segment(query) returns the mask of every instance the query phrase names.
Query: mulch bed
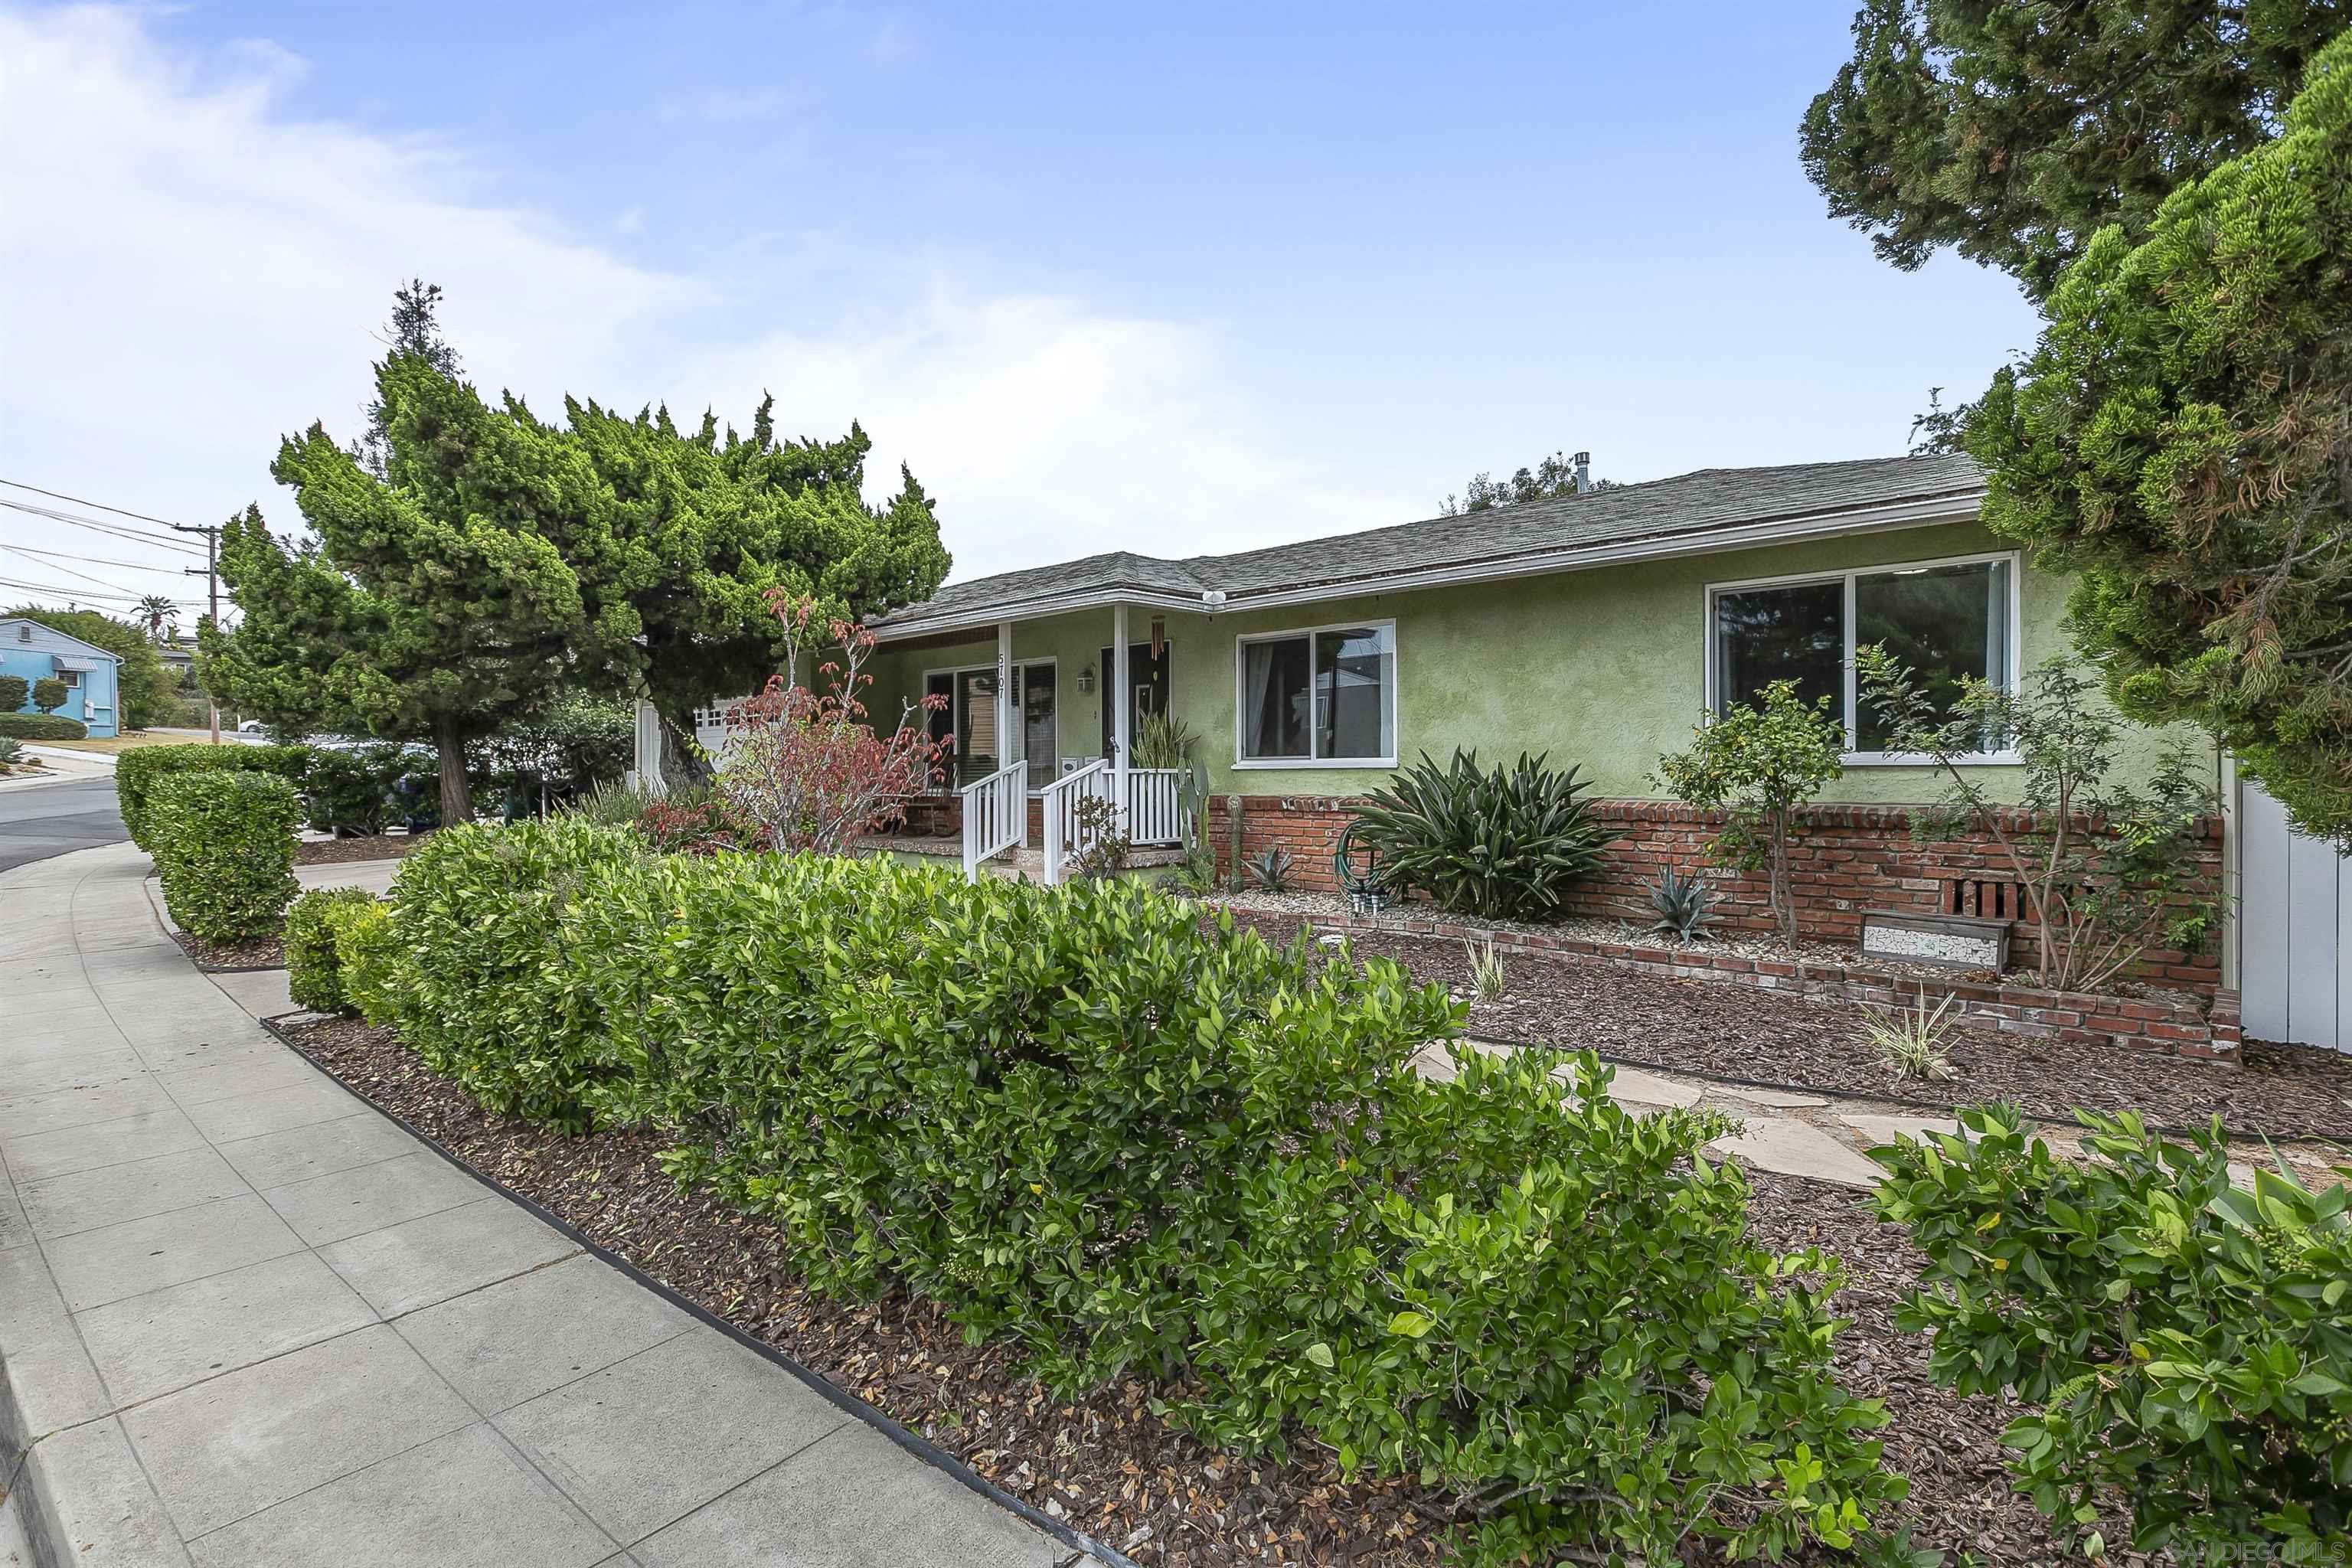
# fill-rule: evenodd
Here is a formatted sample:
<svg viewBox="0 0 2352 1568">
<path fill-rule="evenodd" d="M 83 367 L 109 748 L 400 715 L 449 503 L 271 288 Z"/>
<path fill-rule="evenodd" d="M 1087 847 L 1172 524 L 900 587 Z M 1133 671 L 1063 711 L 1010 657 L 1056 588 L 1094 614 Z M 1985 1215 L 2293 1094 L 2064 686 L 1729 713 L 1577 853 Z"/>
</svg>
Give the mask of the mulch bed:
<svg viewBox="0 0 2352 1568">
<path fill-rule="evenodd" d="M 297 841 L 294 859 L 297 865 L 333 864 L 401 858 L 425 840 L 424 837 L 382 835 L 366 837 Z"/>
<path fill-rule="evenodd" d="M 961 1330 L 933 1306 L 897 1292 L 866 1305 L 811 1293 L 794 1279 L 787 1242 L 772 1226 L 700 1194 L 682 1194 L 654 1160 L 667 1141 L 645 1134 L 609 1131 L 576 1138 L 487 1114 L 459 1090 L 433 1074 L 387 1030 L 340 1020 L 286 1026 L 288 1038 L 331 1074 L 507 1188 L 529 1197 L 677 1291 L 886 1412 L 1013 1494 L 1153 1568 L 1286 1562 L 1395 1568 L 1440 1561 L 1444 1499 L 1407 1481 L 1339 1483 L 1336 1463 L 1318 1452 L 1249 1463 L 1204 1447 L 1150 1411 L 1152 1390 L 1132 1380 L 1064 1404 L 1020 1370 L 1006 1346 L 965 1344 Z"/>
<path fill-rule="evenodd" d="M 620 1131 L 576 1138 L 487 1114 L 383 1030 L 346 1019 L 287 1026 L 286 1035 L 321 1068 L 494 1180 L 540 1204 L 674 1289 L 887 1412 L 1009 1491 L 1147 1564 L 1190 1568 L 1278 1562 L 1396 1568 L 1442 1560 L 1446 1499 L 1409 1480 L 1341 1482 L 1327 1457 L 1309 1450 L 1285 1461 L 1245 1461 L 1204 1447 L 1150 1410 L 1150 1389 L 1129 1381 L 1064 1404 L 1023 1373 L 1003 1345 L 971 1346 L 935 1307 L 897 1292 L 868 1305 L 815 1296 L 795 1280 L 787 1244 L 771 1225 L 700 1195 L 682 1194 L 655 1163 L 664 1139 Z M 1978 1552 L 1989 1563 L 2053 1562 L 2062 1554 L 2032 1506 L 2009 1488 L 1997 1436 L 2015 1411 L 1990 1398 L 1958 1399 L 1927 1382 L 1926 1343 L 1895 1329 L 1893 1309 L 1914 1286 L 1920 1261 L 1899 1228 L 1877 1224 L 1857 1194 L 1759 1172 L 1754 1222 L 1760 1241 L 1780 1249 L 1818 1245 L 1842 1255 L 1849 1271 L 1837 1308 L 1855 1321 L 1840 1342 L 1838 1366 L 1851 1391 L 1887 1401 L 1886 1463 L 1912 1478 L 1913 1492 L 1889 1524 L 1909 1525 L 1915 1546 Z M 2125 1565 L 2147 1560 L 2110 1551 Z"/>
<path fill-rule="evenodd" d="M 2120 1047 L 1954 1028 L 1946 1051 L 1959 1076 L 1947 1082 L 1894 1079 L 1864 1033 L 1857 1006 L 1714 983 L 1656 976 L 1617 966 L 1536 954 L 1504 954 L 1507 993 L 1498 1003 L 1471 1003 L 1470 1033 L 1504 1042 L 1589 1049 L 1621 1064 L 1736 1079 L 1826 1093 L 1955 1107 L 2005 1100 L 2033 1117 L 2071 1121 L 2074 1108 L 2138 1111 L 2153 1125 L 2200 1128 L 2217 1115 L 2233 1131 L 2282 1137 L 2352 1139 L 2352 1054 L 2249 1041 L 2237 1068 Z M 1350 939 L 1358 954 L 1392 957 L 1417 977 L 1467 993 L 1470 966 L 1462 942 L 1447 939 L 1360 932 Z M 1235 911 L 1234 916 L 1282 942 L 1296 934 L 1297 917 Z"/>
<path fill-rule="evenodd" d="M 286 967 L 282 936 L 275 934 L 239 943 L 224 944 L 208 942 L 179 929 L 169 933 L 189 957 L 203 968 L 222 970 L 271 969 Z"/>
<path fill-rule="evenodd" d="M 1837 1340 L 1834 1359 L 1840 1380 L 1850 1394 L 1883 1401 L 1891 1419 L 1878 1432 L 1887 1467 L 1909 1478 L 1912 1491 L 1885 1526 L 1911 1528 L 1914 1546 L 1977 1554 L 1986 1564 L 2043 1563 L 2067 1557 L 2032 1503 L 2011 1487 L 1999 1435 L 2024 1408 L 2012 1401 L 1990 1395 L 1961 1396 L 1934 1384 L 1927 1373 L 1929 1341 L 1896 1329 L 1894 1311 L 1916 1289 L 1926 1262 L 1900 1226 L 1877 1222 L 1865 1194 L 1797 1177 L 1751 1170 L 1751 1234 L 1763 1245 L 1783 1252 L 1815 1246 L 1840 1257 L 1846 1271 L 1833 1308 L 1852 1321 Z M 2111 1543 L 2105 1561 L 2123 1565 L 2162 1562 Z M 2100 1521 L 2109 1543 L 2128 1542 L 2128 1523 L 2116 1516 Z"/>
</svg>

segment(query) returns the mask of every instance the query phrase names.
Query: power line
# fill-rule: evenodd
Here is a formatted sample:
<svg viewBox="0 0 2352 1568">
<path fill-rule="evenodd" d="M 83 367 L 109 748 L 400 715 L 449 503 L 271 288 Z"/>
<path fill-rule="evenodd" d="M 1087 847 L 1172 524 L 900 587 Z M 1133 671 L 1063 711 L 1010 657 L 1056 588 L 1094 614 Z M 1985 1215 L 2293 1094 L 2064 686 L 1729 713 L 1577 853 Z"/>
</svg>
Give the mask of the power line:
<svg viewBox="0 0 2352 1568">
<path fill-rule="evenodd" d="M 0 498 L 0 507 L 64 522 L 115 537 L 192 553 L 204 553 L 194 547 L 166 537 L 81 517 L 33 504 Z"/>
<path fill-rule="evenodd" d="M 50 557 L 62 561 L 70 561 L 173 575 L 184 575 L 184 569 L 181 568 L 83 556 L 67 552 L 47 551 L 19 544 L 5 543 L 0 548 L 31 555 Z"/>
<path fill-rule="evenodd" d="M 0 586 L 22 591 L 57 595 L 71 599 L 101 599 L 134 603 L 142 596 L 116 591 L 96 592 L 85 589 L 0 577 Z"/>
<path fill-rule="evenodd" d="M 128 597 L 135 599 L 142 596 L 120 585 L 51 561 L 47 564 L 53 569 L 103 588 L 121 593 Z M 0 551 L 31 554 L 38 552 L 18 551 L 18 547 L 0 544 Z"/>
<path fill-rule="evenodd" d="M 164 520 L 18 482 L 0 479 L 0 486 L 25 490 L 77 505 L 157 524 L 165 528 L 179 529 L 182 525 Z"/>
</svg>

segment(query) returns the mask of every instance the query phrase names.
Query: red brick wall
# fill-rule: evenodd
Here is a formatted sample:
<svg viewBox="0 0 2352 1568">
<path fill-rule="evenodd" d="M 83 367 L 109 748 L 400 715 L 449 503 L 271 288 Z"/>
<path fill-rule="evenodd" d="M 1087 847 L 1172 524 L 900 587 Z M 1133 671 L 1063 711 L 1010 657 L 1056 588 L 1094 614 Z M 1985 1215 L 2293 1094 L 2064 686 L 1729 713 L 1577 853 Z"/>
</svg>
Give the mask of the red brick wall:
<svg viewBox="0 0 2352 1568">
<path fill-rule="evenodd" d="M 1791 845 L 1791 878 L 1801 935 L 1856 944 L 1863 911 L 1873 909 L 2019 919 L 2012 931 L 2013 963 L 2031 964 L 2036 957 L 2037 929 L 2022 921 L 2021 900 L 2005 858 L 1990 835 L 1974 834 L 1946 843 L 1914 845 L 1909 835 L 1910 807 L 1815 805 L 1802 810 Z M 1763 931 L 1772 929 L 1765 877 L 1727 871 L 1708 862 L 1705 849 L 1723 821 L 1722 815 L 1672 802 L 1604 801 L 1593 804 L 1594 817 L 1617 832 L 1601 867 L 1571 898 L 1571 911 L 1587 916 L 1648 920 L 1647 890 L 1664 868 L 1706 874 L 1719 900 L 1715 907 L 1719 930 Z M 1216 796 L 1210 803 L 1211 839 L 1225 868 L 1230 837 L 1229 799 L 1240 800 L 1244 858 L 1253 860 L 1275 845 L 1291 852 L 1294 887 L 1335 891 L 1331 850 L 1349 817 L 1349 801 L 1337 797 Z M 2220 984 L 2218 952 L 2149 953 L 2138 972 L 2150 982 L 2210 994 Z M 2197 859 L 2205 886 L 2218 894 L 2221 872 L 2221 820 L 2201 823 Z"/>
<path fill-rule="evenodd" d="M 1596 942 L 1509 931 L 1421 910 L 1388 910 L 1378 916 L 1313 921 L 1316 929 L 1338 932 L 1373 930 L 1449 939 L 1491 942 L 1498 950 L 1547 954 L 1571 963 L 1606 963 L 1678 979 L 1706 981 L 1892 1008 L 1951 1000 L 1959 1016 L 1973 1026 L 2023 1037 L 2105 1043 L 2235 1066 L 2242 1045 L 2238 993 L 2221 989 L 2205 997 L 2175 994 L 2141 998 L 2038 990 L 2030 986 L 1893 975 L 1872 968 L 1865 958 L 1853 963 L 1751 960 L 1706 947 L 1652 947 L 1642 942 Z"/>
</svg>

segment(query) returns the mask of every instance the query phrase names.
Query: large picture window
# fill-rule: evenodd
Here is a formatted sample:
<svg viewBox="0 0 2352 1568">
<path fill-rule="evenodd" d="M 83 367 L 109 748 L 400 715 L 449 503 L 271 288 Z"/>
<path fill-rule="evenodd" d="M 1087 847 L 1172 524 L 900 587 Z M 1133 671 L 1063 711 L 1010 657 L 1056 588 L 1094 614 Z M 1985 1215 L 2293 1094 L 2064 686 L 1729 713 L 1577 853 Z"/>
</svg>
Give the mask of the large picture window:
<svg viewBox="0 0 2352 1568">
<path fill-rule="evenodd" d="M 1792 679 L 1809 702 L 1827 696 L 1848 734 L 1849 761 L 1886 761 L 1885 723 L 1857 696 L 1853 663 L 1855 647 L 1878 643 L 1915 672 L 1930 696 L 1948 709 L 1970 677 L 2007 686 L 2014 682 L 2015 568 L 2012 557 L 1997 557 L 1870 569 L 1811 578 L 1719 585 L 1709 590 L 1708 702 L 1718 714 L 1736 702 L 1752 701 L 1773 680 Z M 1988 755 L 1998 750 L 1999 738 L 1988 738 Z"/>
<path fill-rule="evenodd" d="M 1392 622 L 1312 628 L 1240 640 L 1237 646 L 1240 765 L 1393 764 L 1395 753 L 1395 635 Z"/>
</svg>

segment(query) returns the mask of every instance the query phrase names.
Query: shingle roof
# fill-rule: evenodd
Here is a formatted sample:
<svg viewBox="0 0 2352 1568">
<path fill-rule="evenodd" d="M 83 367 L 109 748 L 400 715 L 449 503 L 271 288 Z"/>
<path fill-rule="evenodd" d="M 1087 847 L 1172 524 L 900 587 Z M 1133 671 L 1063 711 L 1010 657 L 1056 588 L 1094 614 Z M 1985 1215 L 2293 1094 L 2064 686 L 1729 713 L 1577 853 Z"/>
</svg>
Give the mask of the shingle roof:
<svg viewBox="0 0 2352 1568">
<path fill-rule="evenodd" d="M 1982 489 L 1980 471 L 1966 456 L 1937 456 L 1744 468 L 1712 468 L 1546 501 L 1397 525 L 1231 554 L 1171 560 L 1114 552 L 948 585 L 929 600 L 877 620 L 877 627 L 962 621 L 998 609 L 1135 594 L 1195 598 L 1206 591 L 1223 591 L 1229 609 L 1259 595 L 1373 584 L 1402 574 L 1486 566 L 1505 576 L 1512 561 L 1643 541 L 1705 550 L 1711 535 L 1785 521 L 1949 500 L 1956 510 L 1973 501 Z"/>
</svg>

